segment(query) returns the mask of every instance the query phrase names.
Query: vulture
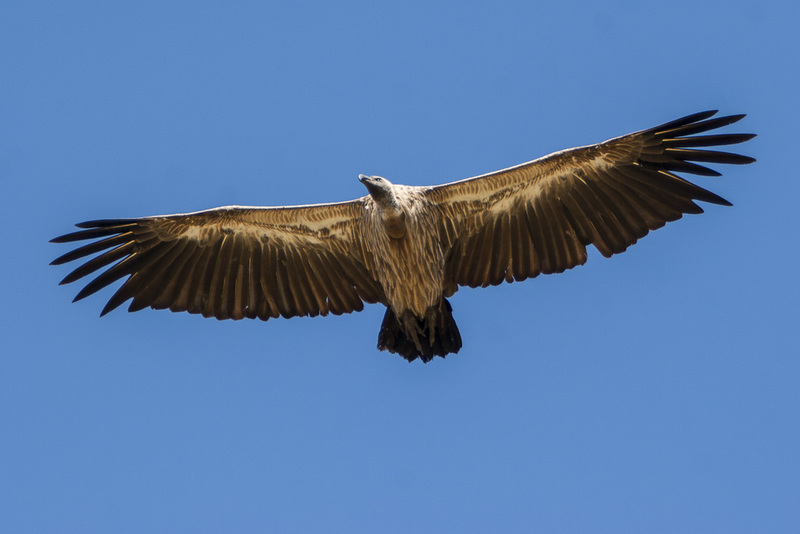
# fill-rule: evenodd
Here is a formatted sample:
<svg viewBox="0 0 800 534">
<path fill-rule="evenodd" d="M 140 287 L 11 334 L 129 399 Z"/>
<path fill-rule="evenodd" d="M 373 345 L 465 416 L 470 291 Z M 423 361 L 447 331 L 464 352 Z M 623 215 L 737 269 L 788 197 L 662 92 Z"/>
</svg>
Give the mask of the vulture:
<svg viewBox="0 0 800 534">
<path fill-rule="evenodd" d="M 130 299 L 129 312 L 149 307 L 225 319 L 337 315 L 362 310 L 365 303 L 380 303 L 387 307 L 379 332 L 378 349 L 397 353 L 409 361 L 419 358 L 424 362 L 458 352 L 463 343 L 447 299 L 462 286 L 483 287 L 566 271 L 587 261 L 587 245 L 593 245 L 605 258 L 622 252 L 646 234 L 684 215 L 704 212 L 694 201 L 731 206 L 725 199 L 676 175 L 681 172 L 713 177 L 721 174 L 699 163 L 749 164 L 754 158 L 707 148 L 742 143 L 755 134 L 723 133 L 697 135 L 738 122 L 744 115 L 714 117 L 717 111 L 705 111 L 597 144 L 562 151 L 516 166 L 443 185 L 413 186 L 394 184 L 381 176 L 358 175 L 369 195 L 347 202 L 279 207 L 230 206 L 189 213 L 137 218 L 93 220 L 75 225 L 81 229 L 53 239 L 55 243 L 89 242 L 53 260 L 54 266 L 90 257 L 62 280 L 63 285 L 102 271 L 77 293 L 78 301 L 127 276 L 102 310 L 101 317 Z"/>
</svg>

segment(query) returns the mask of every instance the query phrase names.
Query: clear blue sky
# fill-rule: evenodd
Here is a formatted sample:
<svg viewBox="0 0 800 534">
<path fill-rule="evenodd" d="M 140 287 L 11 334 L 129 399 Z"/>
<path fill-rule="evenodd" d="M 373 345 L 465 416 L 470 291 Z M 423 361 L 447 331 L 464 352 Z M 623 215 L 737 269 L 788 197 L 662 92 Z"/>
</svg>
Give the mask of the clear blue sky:
<svg viewBox="0 0 800 534">
<path fill-rule="evenodd" d="M 3 200 L 0 408 L 0 531 L 14 532 L 788 532 L 800 525 L 800 355 L 798 335 L 798 96 L 800 92 L 800 8 L 793 2 L 328 2 L 45 2 L 7 0 L 0 5 L 0 188 Z M 750 115 L 732 130 L 760 134 L 740 149 L 759 161 L 698 182 L 735 203 L 733 208 L 713 206 L 657 231 L 622 255 L 606 260 L 593 251 L 587 265 L 564 274 L 483 290 L 461 290 L 451 299 L 465 345 L 460 354 L 425 365 L 375 350 L 382 306 L 343 317 L 229 323 L 153 310 L 97 317 L 112 289 L 71 305 L 79 286 L 56 285 L 70 269 L 47 266 L 68 248 L 46 242 L 83 220 L 174 213 L 231 204 L 280 205 L 345 200 L 366 194 L 357 173 L 380 174 L 396 182 L 419 185 L 446 182 L 512 165 L 564 148 L 592 143 L 709 108 Z"/>
</svg>

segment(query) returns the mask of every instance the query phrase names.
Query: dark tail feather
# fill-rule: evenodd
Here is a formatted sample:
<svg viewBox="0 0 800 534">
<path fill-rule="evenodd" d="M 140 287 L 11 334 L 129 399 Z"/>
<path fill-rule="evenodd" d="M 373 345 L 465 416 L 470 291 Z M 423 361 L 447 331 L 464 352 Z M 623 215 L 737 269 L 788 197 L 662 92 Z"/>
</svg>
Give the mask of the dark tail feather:
<svg viewBox="0 0 800 534">
<path fill-rule="evenodd" d="M 391 308 L 387 308 L 381 327 L 378 340 L 378 349 L 399 354 L 410 362 L 419 357 L 425 364 L 436 356 L 444 357 L 448 354 L 458 352 L 462 345 L 461 336 L 452 315 L 452 307 L 446 299 L 442 299 L 438 307 L 433 307 L 427 311 L 424 317 L 420 318 L 406 311 L 399 319 Z"/>
</svg>

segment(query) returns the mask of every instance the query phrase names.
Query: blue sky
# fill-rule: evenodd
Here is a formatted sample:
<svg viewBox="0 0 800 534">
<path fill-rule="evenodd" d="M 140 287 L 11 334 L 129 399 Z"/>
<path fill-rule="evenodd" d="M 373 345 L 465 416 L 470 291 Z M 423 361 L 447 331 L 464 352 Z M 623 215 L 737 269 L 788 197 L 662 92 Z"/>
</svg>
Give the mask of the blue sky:
<svg viewBox="0 0 800 534">
<path fill-rule="evenodd" d="M 0 4 L 0 188 L 3 200 L 0 414 L 0 529 L 6 532 L 497 532 L 787 532 L 800 524 L 800 352 L 798 348 L 797 146 L 800 8 L 789 2 L 558 2 L 293 2 L 10 2 Z M 709 108 L 750 115 L 732 130 L 760 134 L 740 150 L 759 159 L 753 166 L 722 168 L 723 178 L 699 178 L 697 182 L 733 202 L 734 208 L 713 206 L 655 232 L 622 255 L 606 260 L 593 251 L 587 264 L 568 273 L 490 289 L 459 291 L 451 300 L 465 344 L 460 354 L 425 365 L 375 350 L 383 307 L 341 317 L 229 323 L 153 310 L 97 317 L 112 289 L 71 305 L 78 286 L 57 286 L 69 269 L 47 266 L 67 248 L 46 242 L 82 220 L 193 211 L 227 204 L 280 205 L 345 200 L 366 194 L 356 174 L 380 174 L 396 182 L 418 185 L 446 182 L 513 165 L 560 149 L 592 143 Z"/>
</svg>

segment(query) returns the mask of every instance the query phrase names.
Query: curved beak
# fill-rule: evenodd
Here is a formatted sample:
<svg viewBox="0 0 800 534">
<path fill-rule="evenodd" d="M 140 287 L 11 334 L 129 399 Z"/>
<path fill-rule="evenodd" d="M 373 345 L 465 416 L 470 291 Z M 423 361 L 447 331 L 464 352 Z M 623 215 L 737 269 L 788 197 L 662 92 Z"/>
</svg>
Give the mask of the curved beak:
<svg viewBox="0 0 800 534">
<path fill-rule="evenodd" d="M 370 178 L 371 177 L 363 174 L 359 174 L 358 177 L 359 181 L 362 183 L 366 184 L 366 183 Z"/>
</svg>

